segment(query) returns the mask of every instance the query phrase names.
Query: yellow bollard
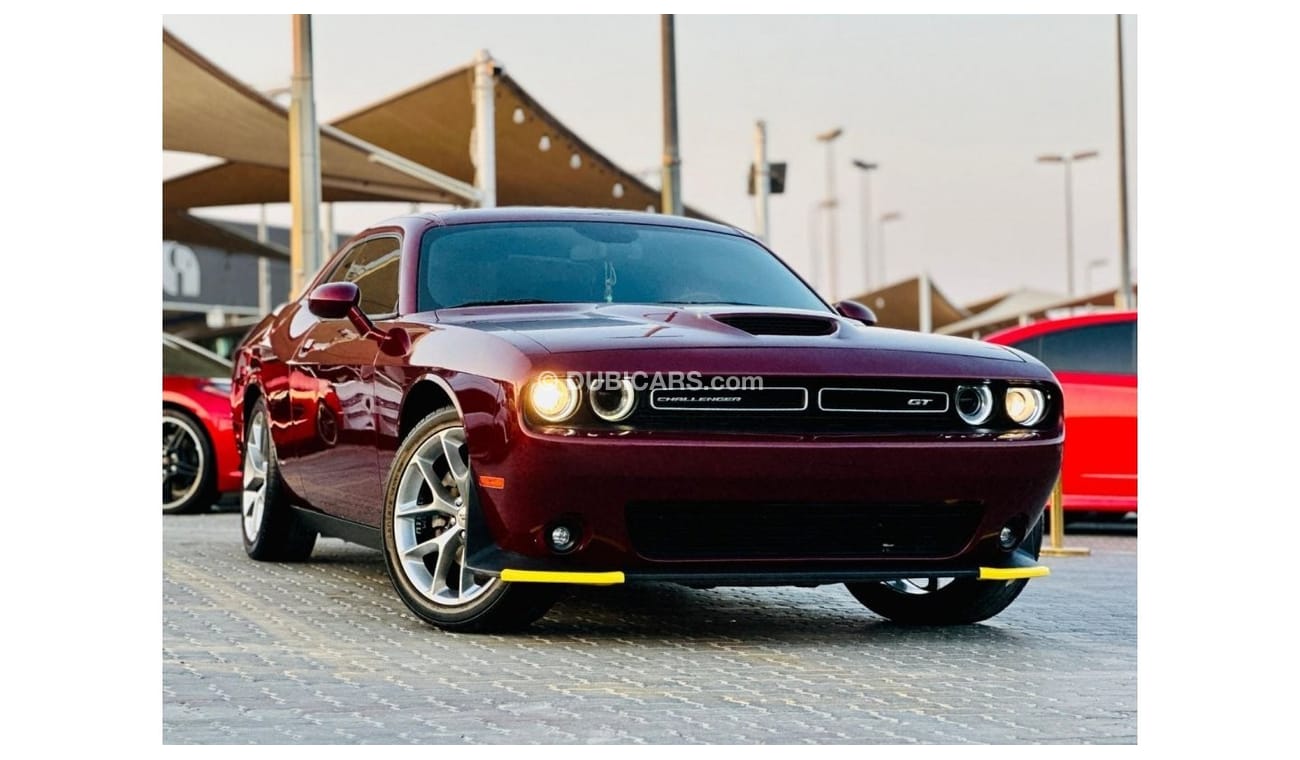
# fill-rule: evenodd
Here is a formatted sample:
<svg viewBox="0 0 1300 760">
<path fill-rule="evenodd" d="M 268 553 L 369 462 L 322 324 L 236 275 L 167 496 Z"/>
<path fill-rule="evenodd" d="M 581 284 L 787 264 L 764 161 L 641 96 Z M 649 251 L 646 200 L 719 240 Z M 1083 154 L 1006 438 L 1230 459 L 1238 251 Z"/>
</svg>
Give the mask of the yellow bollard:
<svg viewBox="0 0 1300 760">
<path fill-rule="evenodd" d="M 1082 547 L 1064 547 L 1064 523 L 1062 481 L 1059 476 L 1052 493 L 1050 505 L 1050 528 L 1049 545 L 1041 549 L 1040 556 L 1088 556 L 1091 552 L 1090 548 Z"/>
</svg>

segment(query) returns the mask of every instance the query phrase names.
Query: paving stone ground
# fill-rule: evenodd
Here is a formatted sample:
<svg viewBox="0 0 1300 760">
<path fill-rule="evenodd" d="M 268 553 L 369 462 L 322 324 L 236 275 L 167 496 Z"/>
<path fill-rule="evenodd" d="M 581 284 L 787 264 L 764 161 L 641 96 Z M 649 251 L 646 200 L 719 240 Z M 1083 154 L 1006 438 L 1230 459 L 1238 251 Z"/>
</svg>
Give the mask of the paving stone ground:
<svg viewBox="0 0 1300 760">
<path fill-rule="evenodd" d="M 237 513 L 164 517 L 163 612 L 163 740 L 167 743 L 1126 743 L 1136 742 L 1136 537 L 1120 535 L 1071 536 L 1069 542 L 1093 547 L 1092 557 L 1047 560 L 1054 574 L 1032 582 L 1010 609 L 985 624 L 949 629 L 913 629 L 889 624 L 860 606 L 842 587 L 693 590 L 668 584 L 575 590 L 526 633 L 507 636 L 454 634 L 428 627 L 410 615 L 392 591 L 379 553 L 332 539 L 320 541 L 310 563 L 272 564 L 247 560 L 240 543 Z"/>
</svg>

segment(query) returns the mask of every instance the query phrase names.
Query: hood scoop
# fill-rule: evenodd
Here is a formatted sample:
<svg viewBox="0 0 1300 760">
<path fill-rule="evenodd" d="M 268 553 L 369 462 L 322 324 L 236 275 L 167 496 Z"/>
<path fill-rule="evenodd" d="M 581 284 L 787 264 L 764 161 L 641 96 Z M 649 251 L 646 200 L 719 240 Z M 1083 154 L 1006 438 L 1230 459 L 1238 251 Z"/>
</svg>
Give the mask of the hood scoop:
<svg viewBox="0 0 1300 760">
<path fill-rule="evenodd" d="M 807 316 L 780 314 L 726 314 L 713 317 L 717 321 L 755 336 L 823 336 L 833 334 L 837 329 L 837 323 L 834 319 Z"/>
</svg>

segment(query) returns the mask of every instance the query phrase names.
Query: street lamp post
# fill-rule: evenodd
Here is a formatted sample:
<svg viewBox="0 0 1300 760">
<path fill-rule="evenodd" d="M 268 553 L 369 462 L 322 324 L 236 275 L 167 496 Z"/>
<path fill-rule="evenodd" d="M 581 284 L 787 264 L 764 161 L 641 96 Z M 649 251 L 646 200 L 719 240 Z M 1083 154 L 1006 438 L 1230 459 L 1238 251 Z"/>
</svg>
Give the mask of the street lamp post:
<svg viewBox="0 0 1300 760">
<path fill-rule="evenodd" d="M 1095 150 L 1088 150 L 1067 154 L 1051 154 L 1039 156 L 1036 160 L 1041 163 L 1054 163 L 1064 165 L 1066 258 L 1067 278 L 1067 292 L 1069 297 L 1073 297 L 1075 293 L 1075 278 L 1074 255 L 1072 167 L 1073 163 L 1077 161 L 1096 157 L 1099 153 Z"/>
<path fill-rule="evenodd" d="M 843 129 L 838 127 L 815 136 L 817 140 L 826 145 L 826 196 L 823 202 L 827 220 L 827 229 L 826 246 L 828 261 L 827 273 L 828 271 L 827 293 L 831 300 L 835 299 L 837 292 L 837 253 L 836 216 L 835 211 L 838 204 L 836 193 L 834 170 L 833 144 L 843 133 Z"/>
<path fill-rule="evenodd" d="M 1093 292 L 1092 274 L 1093 270 L 1105 266 L 1109 261 L 1104 258 L 1097 258 L 1089 261 L 1085 268 L 1085 293 L 1090 296 Z"/>
<path fill-rule="evenodd" d="M 862 199 L 862 227 L 863 269 L 866 289 L 870 290 L 872 286 L 870 241 L 871 225 L 871 187 L 870 180 L 871 172 L 879 168 L 878 164 L 856 159 L 851 164 L 862 171 L 861 195 Z"/>
<path fill-rule="evenodd" d="M 902 213 L 897 211 L 882 213 L 878 221 L 878 234 L 879 236 L 877 257 L 879 266 L 879 286 L 882 287 L 887 284 L 886 273 L 886 267 L 885 226 L 887 223 L 902 220 Z"/>
</svg>

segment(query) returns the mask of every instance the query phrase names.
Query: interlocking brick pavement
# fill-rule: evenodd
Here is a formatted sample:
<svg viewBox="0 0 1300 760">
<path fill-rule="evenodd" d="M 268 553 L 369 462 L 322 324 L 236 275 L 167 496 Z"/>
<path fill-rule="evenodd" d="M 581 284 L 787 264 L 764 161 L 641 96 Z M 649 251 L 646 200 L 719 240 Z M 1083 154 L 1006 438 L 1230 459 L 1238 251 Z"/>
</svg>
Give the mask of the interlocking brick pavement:
<svg viewBox="0 0 1300 760">
<path fill-rule="evenodd" d="M 1136 538 L 1129 536 L 1073 536 L 1070 543 L 1093 546 L 1093 557 L 1048 560 L 1053 576 L 1033 581 L 1010 609 L 985 624 L 947 629 L 906 628 L 887 623 L 860 606 L 842 587 L 690 589 L 666 584 L 575 590 L 526 633 L 509 636 L 454 634 L 428 627 L 409 614 L 393 592 L 378 553 L 336 540 L 321 540 L 308 564 L 274 564 L 249 561 L 240 546 L 238 514 L 164 517 L 163 616 L 163 740 L 168 743 L 978 743 L 1050 742 L 1127 743 L 1136 742 Z"/>
</svg>

